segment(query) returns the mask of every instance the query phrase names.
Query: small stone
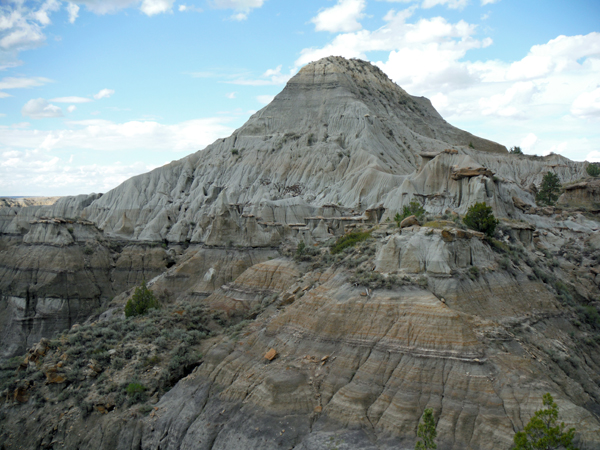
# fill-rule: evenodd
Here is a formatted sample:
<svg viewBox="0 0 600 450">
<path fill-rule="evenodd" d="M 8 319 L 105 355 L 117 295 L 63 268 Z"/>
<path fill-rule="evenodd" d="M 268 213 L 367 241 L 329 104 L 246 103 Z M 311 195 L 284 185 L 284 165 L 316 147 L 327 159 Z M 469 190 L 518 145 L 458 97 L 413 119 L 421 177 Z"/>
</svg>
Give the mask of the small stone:
<svg viewBox="0 0 600 450">
<path fill-rule="evenodd" d="M 314 408 L 314 412 L 317 413 L 321 413 L 323 409 L 322 406 L 319 405 Z"/>
<path fill-rule="evenodd" d="M 274 348 L 272 348 L 265 354 L 264 358 L 270 361 L 271 361 L 276 357 L 278 353 L 277 352 Z"/>
</svg>

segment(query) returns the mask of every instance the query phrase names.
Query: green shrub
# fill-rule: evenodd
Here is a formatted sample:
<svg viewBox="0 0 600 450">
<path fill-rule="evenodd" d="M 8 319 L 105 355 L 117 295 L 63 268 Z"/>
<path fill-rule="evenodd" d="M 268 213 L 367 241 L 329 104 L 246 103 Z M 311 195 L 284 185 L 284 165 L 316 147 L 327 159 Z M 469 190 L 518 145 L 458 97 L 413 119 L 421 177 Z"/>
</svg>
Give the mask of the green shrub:
<svg viewBox="0 0 600 450">
<path fill-rule="evenodd" d="M 554 205 L 559 196 L 559 193 L 562 187 L 560 181 L 558 177 L 555 173 L 551 172 L 547 172 L 543 178 L 541 186 L 539 191 L 536 196 L 536 202 L 540 203 L 544 205 Z"/>
<path fill-rule="evenodd" d="M 136 287 L 135 291 L 131 299 L 129 299 L 125 307 L 125 313 L 126 317 L 141 315 L 145 314 L 149 309 L 160 308 L 160 304 L 150 289 L 147 288 L 145 279 L 140 286 Z"/>
<path fill-rule="evenodd" d="M 586 168 L 586 172 L 589 173 L 587 174 L 593 177 L 598 177 L 600 174 L 600 167 L 597 166 L 599 165 L 593 164 L 588 164 Z"/>
<path fill-rule="evenodd" d="M 522 155 L 523 153 L 520 147 L 518 146 L 513 146 L 510 150 L 509 152 L 512 154 L 517 154 Z"/>
<path fill-rule="evenodd" d="M 476 266 L 471 266 L 468 271 L 468 275 L 471 280 L 475 281 L 480 275 L 480 271 L 478 267 Z"/>
<path fill-rule="evenodd" d="M 424 410 L 424 413 L 422 417 L 422 421 L 419 423 L 418 428 L 417 435 L 421 440 L 417 442 L 415 446 L 415 450 L 433 450 L 437 449 L 437 445 L 435 444 L 434 440 L 437 436 L 436 427 L 435 421 L 433 415 L 433 410 L 429 408 Z"/>
<path fill-rule="evenodd" d="M 523 430 L 516 433 L 514 437 L 514 445 L 511 450 L 548 449 L 555 449 L 576 450 L 573 441 L 575 437 L 576 428 L 571 428 L 565 431 L 565 427 L 564 423 L 557 424 L 558 416 L 558 407 L 549 392 L 543 396 L 543 409 L 536 411 L 533 416 Z"/>
<path fill-rule="evenodd" d="M 125 390 L 129 398 L 129 403 L 131 404 L 145 401 L 147 396 L 146 393 L 147 388 L 140 383 L 136 382 L 131 382 L 133 383 L 129 383 Z"/>
<path fill-rule="evenodd" d="M 404 205 L 402 214 L 397 213 L 394 218 L 396 222 L 398 227 L 400 227 L 400 223 L 406 218 L 414 215 L 420 220 L 423 216 L 425 212 L 424 208 L 423 208 L 419 202 L 414 200 L 409 203 L 408 207 Z"/>
<path fill-rule="evenodd" d="M 234 149 L 231 150 L 232 155 L 238 155 L 239 153 L 239 151 L 238 150 L 234 148 Z"/>
<path fill-rule="evenodd" d="M 466 225 L 471 228 L 484 233 L 491 238 L 499 222 L 494 216 L 491 207 L 487 206 L 485 202 L 481 203 L 477 203 L 469 207 L 468 211 L 463 220 Z"/>
<path fill-rule="evenodd" d="M 360 232 L 362 231 L 355 231 L 357 232 L 352 232 L 338 238 L 336 242 L 330 249 L 331 254 L 336 254 L 345 250 L 343 249 L 349 248 L 354 246 L 358 243 L 368 239 L 371 235 L 371 231 Z"/>
</svg>

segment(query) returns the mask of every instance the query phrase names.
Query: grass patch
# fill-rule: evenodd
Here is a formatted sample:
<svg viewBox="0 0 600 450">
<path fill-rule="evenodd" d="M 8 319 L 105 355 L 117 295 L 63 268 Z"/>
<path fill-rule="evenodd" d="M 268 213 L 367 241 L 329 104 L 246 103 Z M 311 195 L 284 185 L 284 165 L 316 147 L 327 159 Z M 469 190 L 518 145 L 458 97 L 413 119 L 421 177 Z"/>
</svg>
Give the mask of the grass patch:
<svg viewBox="0 0 600 450">
<path fill-rule="evenodd" d="M 352 247 L 361 242 L 366 240 L 371 237 L 371 231 L 355 231 L 357 232 L 352 232 L 338 238 L 334 245 L 331 246 L 330 249 L 331 254 L 336 254 L 341 253 L 344 249 Z"/>
</svg>

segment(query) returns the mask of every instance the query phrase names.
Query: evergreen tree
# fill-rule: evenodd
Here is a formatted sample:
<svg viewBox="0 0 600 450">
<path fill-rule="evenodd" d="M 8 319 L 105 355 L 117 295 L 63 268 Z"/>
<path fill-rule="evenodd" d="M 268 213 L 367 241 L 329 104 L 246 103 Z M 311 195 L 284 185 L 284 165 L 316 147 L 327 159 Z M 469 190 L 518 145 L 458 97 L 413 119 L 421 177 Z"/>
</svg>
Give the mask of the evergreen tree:
<svg viewBox="0 0 600 450">
<path fill-rule="evenodd" d="M 469 207 L 468 211 L 463 220 L 466 225 L 471 228 L 484 233 L 488 236 L 492 237 L 499 222 L 493 214 L 491 207 L 487 206 L 485 202 L 477 203 Z"/>
<path fill-rule="evenodd" d="M 542 181 L 540 189 L 536 197 L 536 202 L 547 205 L 554 205 L 559 196 L 559 193 L 562 187 L 560 181 L 558 177 L 555 173 L 551 172 L 547 172 Z"/>
<path fill-rule="evenodd" d="M 586 170 L 587 174 L 593 177 L 598 177 L 600 174 L 600 168 L 595 164 L 591 164 L 591 163 L 587 165 Z"/>
<path fill-rule="evenodd" d="M 425 409 L 422 418 L 422 422 L 419 424 L 417 434 L 418 438 L 421 438 L 421 441 L 417 441 L 415 448 L 415 450 L 430 450 L 437 449 L 437 445 L 433 442 L 437 435 L 432 409 L 428 408 L 429 409 Z"/>
<path fill-rule="evenodd" d="M 564 423 L 556 424 L 558 417 L 558 407 L 549 392 L 543 396 L 543 406 L 546 407 L 535 412 L 533 416 L 523 430 L 515 434 L 513 450 L 578 450 L 573 444 L 575 429 L 571 428 L 565 432 L 564 429 Z"/>
<path fill-rule="evenodd" d="M 143 280 L 140 286 L 136 287 L 134 294 L 128 301 L 125 307 L 125 315 L 128 317 L 145 314 L 149 309 L 156 308 L 160 308 L 160 304 L 152 292 L 147 286 L 145 280 Z"/>
</svg>

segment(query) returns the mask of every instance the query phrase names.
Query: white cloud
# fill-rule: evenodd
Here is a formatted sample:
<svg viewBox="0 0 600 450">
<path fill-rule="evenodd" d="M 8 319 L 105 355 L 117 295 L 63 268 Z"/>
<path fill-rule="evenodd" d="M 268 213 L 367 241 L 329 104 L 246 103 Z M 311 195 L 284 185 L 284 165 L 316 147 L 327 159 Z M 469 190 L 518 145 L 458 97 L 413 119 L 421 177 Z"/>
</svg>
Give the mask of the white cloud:
<svg viewBox="0 0 600 450">
<path fill-rule="evenodd" d="M 236 97 L 236 92 L 229 92 L 231 93 L 227 93 L 226 96 L 229 99 L 235 99 Z"/>
<path fill-rule="evenodd" d="M 262 76 L 262 78 L 256 79 L 250 79 L 242 77 L 239 77 L 233 80 L 227 81 L 227 83 L 233 84 L 255 86 L 278 85 L 284 84 L 293 76 L 297 73 L 298 68 L 292 68 L 288 74 L 282 73 L 282 65 L 280 65 L 276 68 L 267 70 Z"/>
<path fill-rule="evenodd" d="M 522 139 L 520 143 L 520 147 L 522 148 L 525 153 L 531 154 L 535 153 L 534 151 L 534 147 L 537 141 L 538 141 L 538 137 L 533 133 L 529 133 Z"/>
<path fill-rule="evenodd" d="M 431 8 L 438 5 L 445 5 L 451 9 L 462 9 L 468 4 L 469 0 L 423 0 L 422 7 L 426 9 Z"/>
<path fill-rule="evenodd" d="M 116 160 L 106 164 L 81 164 L 73 155 L 63 158 L 57 156 L 48 151 L 40 150 L 29 150 L 21 152 L 10 152 L 10 157 L 0 159 L 0 191 L 5 195 L 69 195 L 86 194 L 94 192 L 106 192 L 131 177 L 151 170 L 161 165 L 136 162 L 127 164 Z M 44 186 L 44 190 L 40 192 L 40 186 Z"/>
<path fill-rule="evenodd" d="M 364 11 L 366 4 L 365 0 L 338 0 L 337 4 L 330 8 L 324 9 L 318 13 L 319 14 L 310 20 L 315 24 L 315 31 L 341 32 L 349 32 L 359 30 L 363 27 L 358 21 L 365 16 Z"/>
<path fill-rule="evenodd" d="M 72 3 L 82 4 L 86 6 L 88 10 L 97 14 L 102 14 L 113 13 L 140 3 L 140 0 L 73 0 Z"/>
<path fill-rule="evenodd" d="M 54 12 L 60 9 L 60 2 L 56 0 L 46 0 L 42 5 L 37 11 L 32 11 L 31 16 L 43 26 L 49 25 L 51 22 L 49 15 L 49 13 Z"/>
<path fill-rule="evenodd" d="M 180 4 L 182 5 L 179 5 L 178 10 L 181 12 L 203 12 L 203 9 L 197 7 L 184 4 Z"/>
<path fill-rule="evenodd" d="M 56 0 L 46 0 L 35 5 L 28 4 L 23 0 L 16 0 L 11 2 L 0 2 L 0 51 L 6 52 L 5 57 L 14 58 L 20 51 L 37 47 L 44 43 L 46 38 L 43 32 L 44 28 L 51 23 L 50 15 L 60 9 L 60 1 Z M 11 64 L 12 60 L 7 63 Z"/>
<path fill-rule="evenodd" d="M 48 103 L 48 101 L 42 98 L 34 99 L 27 102 L 23 107 L 21 111 L 23 116 L 27 116 L 33 119 L 53 118 L 62 117 L 63 115 L 61 108 L 54 105 Z"/>
<path fill-rule="evenodd" d="M 50 79 L 42 77 L 32 77 L 28 78 L 24 77 L 4 77 L 0 82 L 0 98 L 10 97 L 11 95 L 1 91 L 9 89 L 29 88 L 41 86 L 48 83 L 53 82 Z"/>
<path fill-rule="evenodd" d="M 68 112 L 71 113 L 75 111 L 77 109 L 75 105 L 70 105 L 67 109 Z"/>
<path fill-rule="evenodd" d="M 573 102 L 571 109 L 572 114 L 576 116 L 585 117 L 600 117 L 600 87 L 591 92 L 584 92 L 577 97 Z"/>
<path fill-rule="evenodd" d="M 69 17 L 69 21 L 72 25 L 75 22 L 78 17 L 79 10 L 79 6 L 73 3 L 68 3 L 67 7 L 66 7 Z"/>
<path fill-rule="evenodd" d="M 131 177 L 146 172 L 163 163 L 166 151 L 175 152 L 174 156 L 199 150 L 221 137 L 229 135 L 235 130 L 228 125 L 230 117 L 219 117 L 193 120 L 173 125 L 166 125 L 153 121 L 136 121 L 117 123 L 100 119 L 67 122 L 67 129 L 49 131 L 40 129 L 17 128 L 0 126 L 0 191 L 4 195 L 41 195 L 36 189 L 46 186 L 53 190 L 43 193 L 49 195 L 68 195 L 93 192 L 105 192 Z M 90 164 L 78 161 L 72 155 L 85 155 L 90 159 L 102 159 L 102 164 Z M 143 161 L 147 163 L 122 163 L 123 159 Z"/>
<path fill-rule="evenodd" d="M 481 5 L 484 6 L 490 4 L 496 3 L 500 1 L 501 0 L 481 0 Z"/>
<path fill-rule="evenodd" d="M 172 7 L 175 0 L 143 0 L 140 10 L 144 13 L 149 16 L 162 13 L 172 12 Z"/>
<path fill-rule="evenodd" d="M 6 127 L 0 127 L 0 148 L 60 150 L 69 149 L 85 149 L 105 152 L 131 150 L 168 150 L 180 152 L 188 152 L 200 149 L 221 137 L 231 134 L 235 130 L 226 125 L 229 120 L 228 116 L 219 118 L 196 119 L 173 125 L 164 125 L 155 121 L 133 121 L 122 123 L 115 123 L 107 120 L 97 119 L 67 122 L 69 129 L 53 130 L 49 131 L 25 129 L 13 130 Z"/>
<path fill-rule="evenodd" d="M 265 105 L 269 104 L 275 97 L 276 96 L 270 95 L 260 95 L 256 97 L 257 101 L 262 104 Z"/>
<path fill-rule="evenodd" d="M 82 97 L 72 96 L 68 96 L 70 97 L 60 97 L 51 99 L 50 101 L 58 103 L 85 103 L 92 102 L 92 100 L 88 98 Z"/>
<path fill-rule="evenodd" d="M 231 20 L 240 21 L 246 20 L 248 16 L 252 9 L 259 8 L 263 5 L 265 0 L 213 0 L 209 3 L 211 3 L 212 7 L 219 9 L 232 9 L 236 12 L 230 17 Z"/>
<path fill-rule="evenodd" d="M 247 12 L 238 12 L 229 17 L 231 18 L 229 19 L 236 21 L 243 21 L 247 19 L 249 13 Z"/>
<path fill-rule="evenodd" d="M 246 9 L 259 8 L 263 5 L 265 0 L 213 0 L 212 3 L 213 7 L 221 9 Z"/>
<path fill-rule="evenodd" d="M 115 91 L 111 89 L 103 89 L 93 96 L 96 99 L 108 98 L 111 96 L 115 93 Z"/>
</svg>

